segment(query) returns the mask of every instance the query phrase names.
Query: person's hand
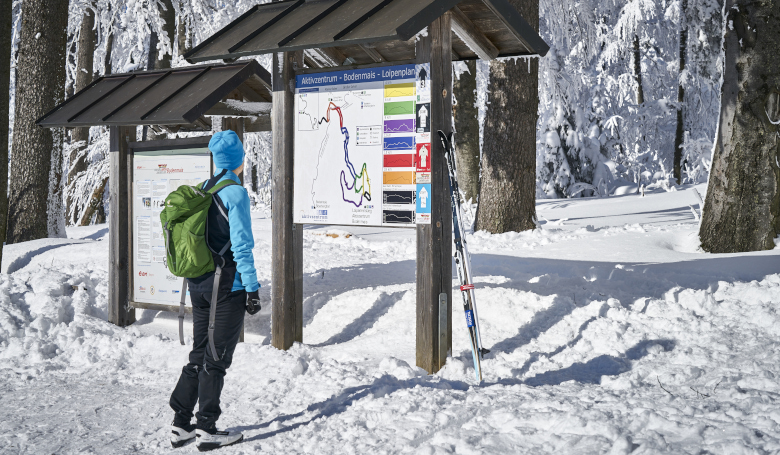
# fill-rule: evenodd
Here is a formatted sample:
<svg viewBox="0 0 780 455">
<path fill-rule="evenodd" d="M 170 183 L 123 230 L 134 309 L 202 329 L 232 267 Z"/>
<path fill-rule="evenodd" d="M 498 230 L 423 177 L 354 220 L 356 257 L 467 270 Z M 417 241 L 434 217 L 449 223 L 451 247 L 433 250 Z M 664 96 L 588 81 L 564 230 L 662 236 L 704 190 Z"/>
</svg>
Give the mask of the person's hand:
<svg viewBox="0 0 780 455">
<path fill-rule="evenodd" d="M 252 291 L 247 293 L 246 310 L 250 315 L 253 315 L 260 311 L 261 309 L 260 301 L 258 291 Z"/>
</svg>

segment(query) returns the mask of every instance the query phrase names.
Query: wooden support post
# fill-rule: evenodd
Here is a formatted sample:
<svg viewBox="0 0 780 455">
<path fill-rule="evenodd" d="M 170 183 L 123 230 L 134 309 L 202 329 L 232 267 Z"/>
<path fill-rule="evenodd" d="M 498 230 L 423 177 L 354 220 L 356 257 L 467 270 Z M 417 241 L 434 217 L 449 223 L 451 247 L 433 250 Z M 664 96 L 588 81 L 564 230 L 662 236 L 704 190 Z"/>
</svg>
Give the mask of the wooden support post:
<svg viewBox="0 0 780 455">
<path fill-rule="evenodd" d="M 226 117 L 222 117 L 222 131 L 231 130 L 237 134 L 242 143 L 244 142 L 244 118 Z M 227 96 L 228 99 L 243 100 L 243 95 L 237 90 Z M 243 186 L 244 183 L 244 171 L 238 176 Z"/>
<path fill-rule="evenodd" d="M 273 107 L 272 116 L 273 162 L 272 176 L 273 180 L 272 207 L 272 345 L 279 349 L 288 350 L 295 341 L 302 342 L 302 265 L 303 225 L 293 224 L 293 188 L 294 102 L 295 68 L 303 68 L 303 51 L 295 52 L 273 53 Z"/>
<path fill-rule="evenodd" d="M 135 310 L 129 307 L 130 297 L 129 281 L 130 276 L 129 263 L 131 242 L 129 225 L 130 221 L 130 208 L 128 186 L 130 179 L 131 167 L 129 163 L 129 141 L 136 139 L 136 127 L 110 126 L 110 170 L 109 187 L 110 202 L 109 231 L 109 288 L 108 321 L 121 327 L 127 326 L 135 322 Z"/>
<path fill-rule="evenodd" d="M 452 216 L 450 200 L 448 175 L 443 147 L 437 135 L 439 129 L 448 134 L 452 129 L 451 15 L 447 13 L 429 25 L 429 35 L 420 39 L 417 44 L 417 63 L 430 63 L 431 105 L 431 225 L 417 225 L 417 264 L 416 275 L 417 297 L 416 339 L 416 364 L 430 373 L 435 373 L 443 367 L 447 354 L 452 348 Z M 442 303 L 441 307 L 447 311 L 446 334 L 441 334 L 440 325 L 444 328 L 443 319 L 440 324 L 440 294 L 446 294 L 446 303 Z"/>
<path fill-rule="evenodd" d="M 235 132 L 241 141 L 244 144 L 244 118 L 228 117 L 222 117 L 222 131 L 231 130 Z M 238 90 L 236 90 L 226 97 L 227 99 L 231 99 L 243 101 L 243 94 Z M 241 172 L 238 176 L 242 186 L 245 182 L 244 178 L 246 174 L 245 172 Z M 244 327 L 243 325 L 240 333 L 239 342 L 244 342 Z"/>
</svg>

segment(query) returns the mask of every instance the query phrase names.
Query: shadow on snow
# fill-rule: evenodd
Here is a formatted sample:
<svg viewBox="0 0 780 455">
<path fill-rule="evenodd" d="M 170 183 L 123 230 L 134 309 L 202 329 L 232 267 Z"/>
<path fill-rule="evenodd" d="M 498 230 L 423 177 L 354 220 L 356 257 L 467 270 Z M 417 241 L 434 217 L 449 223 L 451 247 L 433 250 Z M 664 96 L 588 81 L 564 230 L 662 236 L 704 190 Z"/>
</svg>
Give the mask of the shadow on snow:
<svg viewBox="0 0 780 455">
<path fill-rule="evenodd" d="M 281 415 L 256 425 L 240 426 L 232 429 L 239 431 L 255 431 L 290 422 L 281 428 L 261 433 L 249 438 L 245 442 L 257 441 L 271 438 L 307 425 L 318 419 L 331 417 L 347 411 L 351 405 L 366 397 L 380 398 L 388 396 L 400 390 L 418 387 L 442 390 L 468 391 L 471 386 L 465 382 L 448 380 L 432 376 L 420 377 L 407 380 L 400 380 L 391 375 L 385 374 L 369 384 L 348 388 L 326 400 L 310 405 L 304 410 L 294 414 Z M 675 348 L 675 341 L 661 339 L 642 341 L 618 357 L 603 355 L 582 363 L 576 363 L 564 369 L 542 373 L 526 380 L 514 379 L 504 379 L 491 383 L 483 383 L 481 387 L 523 385 L 532 387 L 545 386 L 554 386 L 571 380 L 583 384 L 600 384 L 602 376 L 615 376 L 631 370 L 632 362 L 647 356 L 649 346 L 660 345 L 666 353 Z"/>
</svg>

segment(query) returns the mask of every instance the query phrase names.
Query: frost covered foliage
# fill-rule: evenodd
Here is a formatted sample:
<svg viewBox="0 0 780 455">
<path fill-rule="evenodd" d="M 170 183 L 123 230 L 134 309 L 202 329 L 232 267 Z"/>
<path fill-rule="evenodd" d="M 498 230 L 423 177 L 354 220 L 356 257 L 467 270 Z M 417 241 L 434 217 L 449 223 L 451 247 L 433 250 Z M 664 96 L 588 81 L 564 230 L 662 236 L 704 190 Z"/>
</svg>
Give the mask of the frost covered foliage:
<svg viewBox="0 0 780 455">
<path fill-rule="evenodd" d="M 190 65 L 181 57 L 177 36 L 169 36 L 161 13 L 166 7 L 162 0 L 71 0 L 69 9 L 67 75 L 66 86 L 70 96 L 75 85 L 80 27 L 85 10 L 95 15 L 95 31 L 96 42 L 93 66 L 94 78 L 113 73 L 147 70 L 149 55 L 150 35 L 154 32 L 158 37 L 156 48 L 157 58 L 170 57 L 173 68 Z M 64 172 L 71 168 L 70 151 L 74 149 L 87 156 L 88 169 L 76 176 L 65 188 L 65 198 L 72 200 L 67 220 L 81 220 L 94 196 L 95 191 L 105 187 L 109 172 L 108 156 L 109 130 L 103 127 L 91 127 L 89 146 L 82 150 L 83 144 L 72 143 L 66 144 L 64 155 Z M 186 1 L 172 0 L 176 21 L 174 30 L 181 31 L 180 24 L 184 26 L 186 46 L 191 48 L 215 33 L 254 5 L 263 2 L 243 0 L 227 3 L 215 0 L 198 0 Z M 270 204 L 270 168 L 271 154 L 270 137 L 264 133 L 245 134 L 245 143 L 247 154 L 247 188 L 256 207 Z M 104 210 L 93 213 L 88 223 L 102 221 L 103 214 L 109 212 L 107 190 L 103 198 Z M 260 56 L 256 59 L 269 70 L 271 61 L 269 56 Z M 252 166 L 256 167 L 254 179 L 258 185 L 255 189 L 250 172 Z M 203 133 L 179 133 L 178 137 L 199 135 Z M 173 139 L 177 135 L 167 135 Z"/>
<path fill-rule="evenodd" d="M 248 168 L 254 168 L 254 174 L 250 174 L 246 179 L 250 197 L 255 207 L 267 206 L 270 209 L 272 182 L 271 178 L 272 162 L 272 139 L 270 133 L 246 133 L 244 144 L 247 155 L 247 160 Z"/>
<path fill-rule="evenodd" d="M 686 91 L 684 103 L 687 113 L 684 117 L 685 140 L 683 144 L 683 173 L 684 183 L 706 183 L 709 174 L 713 143 L 716 132 L 720 105 L 720 93 L 722 70 L 721 52 L 723 23 L 722 10 L 722 0 L 689 0 L 685 18 L 688 29 L 688 62 L 680 77 L 682 84 Z"/>
<path fill-rule="evenodd" d="M 561 197 L 605 195 L 619 186 L 634 184 L 667 186 L 673 169 L 674 137 L 676 123 L 678 80 L 687 90 L 683 104 L 684 125 L 689 141 L 683 145 L 690 160 L 687 166 L 686 182 L 699 182 L 708 172 L 695 148 L 713 140 L 719 106 L 721 18 L 719 0 L 689 0 L 683 16 L 681 1 L 623 0 L 564 2 L 541 0 L 540 30 L 551 49 L 540 65 L 540 116 L 537 160 L 539 197 Z M 681 27 L 688 27 L 690 39 L 686 54 L 689 63 L 684 72 L 679 71 L 679 40 Z M 638 67 L 633 56 L 639 52 Z"/>
<path fill-rule="evenodd" d="M 69 157 L 72 149 L 79 150 L 79 153 L 87 154 L 88 169 L 66 186 L 66 194 L 70 196 L 75 203 L 70 206 L 71 212 L 80 209 L 78 213 L 66 213 L 66 219 L 72 219 L 81 220 L 84 210 L 90 202 L 95 190 L 100 187 L 107 188 L 106 182 L 109 177 L 109 136 L 108 129 L 104 127 L 92 127 L 90 133 L 90 147 L 83 148 L 83 142 L 72 142 L 65 146 L 64 156 Z M 103 205 L 107 206 L 109 199 L 106 190 L 103 196 Z M 95 213 L 89 222 L 101 221 Z"/>
</svg>

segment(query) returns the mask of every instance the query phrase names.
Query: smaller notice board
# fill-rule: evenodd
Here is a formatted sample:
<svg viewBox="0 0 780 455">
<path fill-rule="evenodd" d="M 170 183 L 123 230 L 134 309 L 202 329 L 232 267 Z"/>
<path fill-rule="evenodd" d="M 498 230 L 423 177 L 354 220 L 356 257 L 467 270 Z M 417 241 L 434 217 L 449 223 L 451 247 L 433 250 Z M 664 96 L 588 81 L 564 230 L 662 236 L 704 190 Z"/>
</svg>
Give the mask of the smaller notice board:
<svg viewBox="0 0 780 455">
<path fill-rule="evenodd" d="M 430 224 L 431 184 L 430 64 L 410 64 L 334 72 L 298 75 L 296 79 L 294 145 L 294 190 L 293 215 L 295 223 L 364 226 L 413 227 L 418 224 Z"/>
<path fill-rule="evenodd" d="M 132 196 L 132 264 L 133 302 L 174 305 L 180 304 L 183 279 L 170 274 L 165 265 L 166 254 L 165 245 L 165 238 L 160 220 L 160 214 L 164 206 L 165 197 L 181 185 L 198 185 L 211 177 L 211 158 L 208 148 L 192 148 L 188 149 L 145 151 L 134 151 L 133 157 Z"/>
</svg>

